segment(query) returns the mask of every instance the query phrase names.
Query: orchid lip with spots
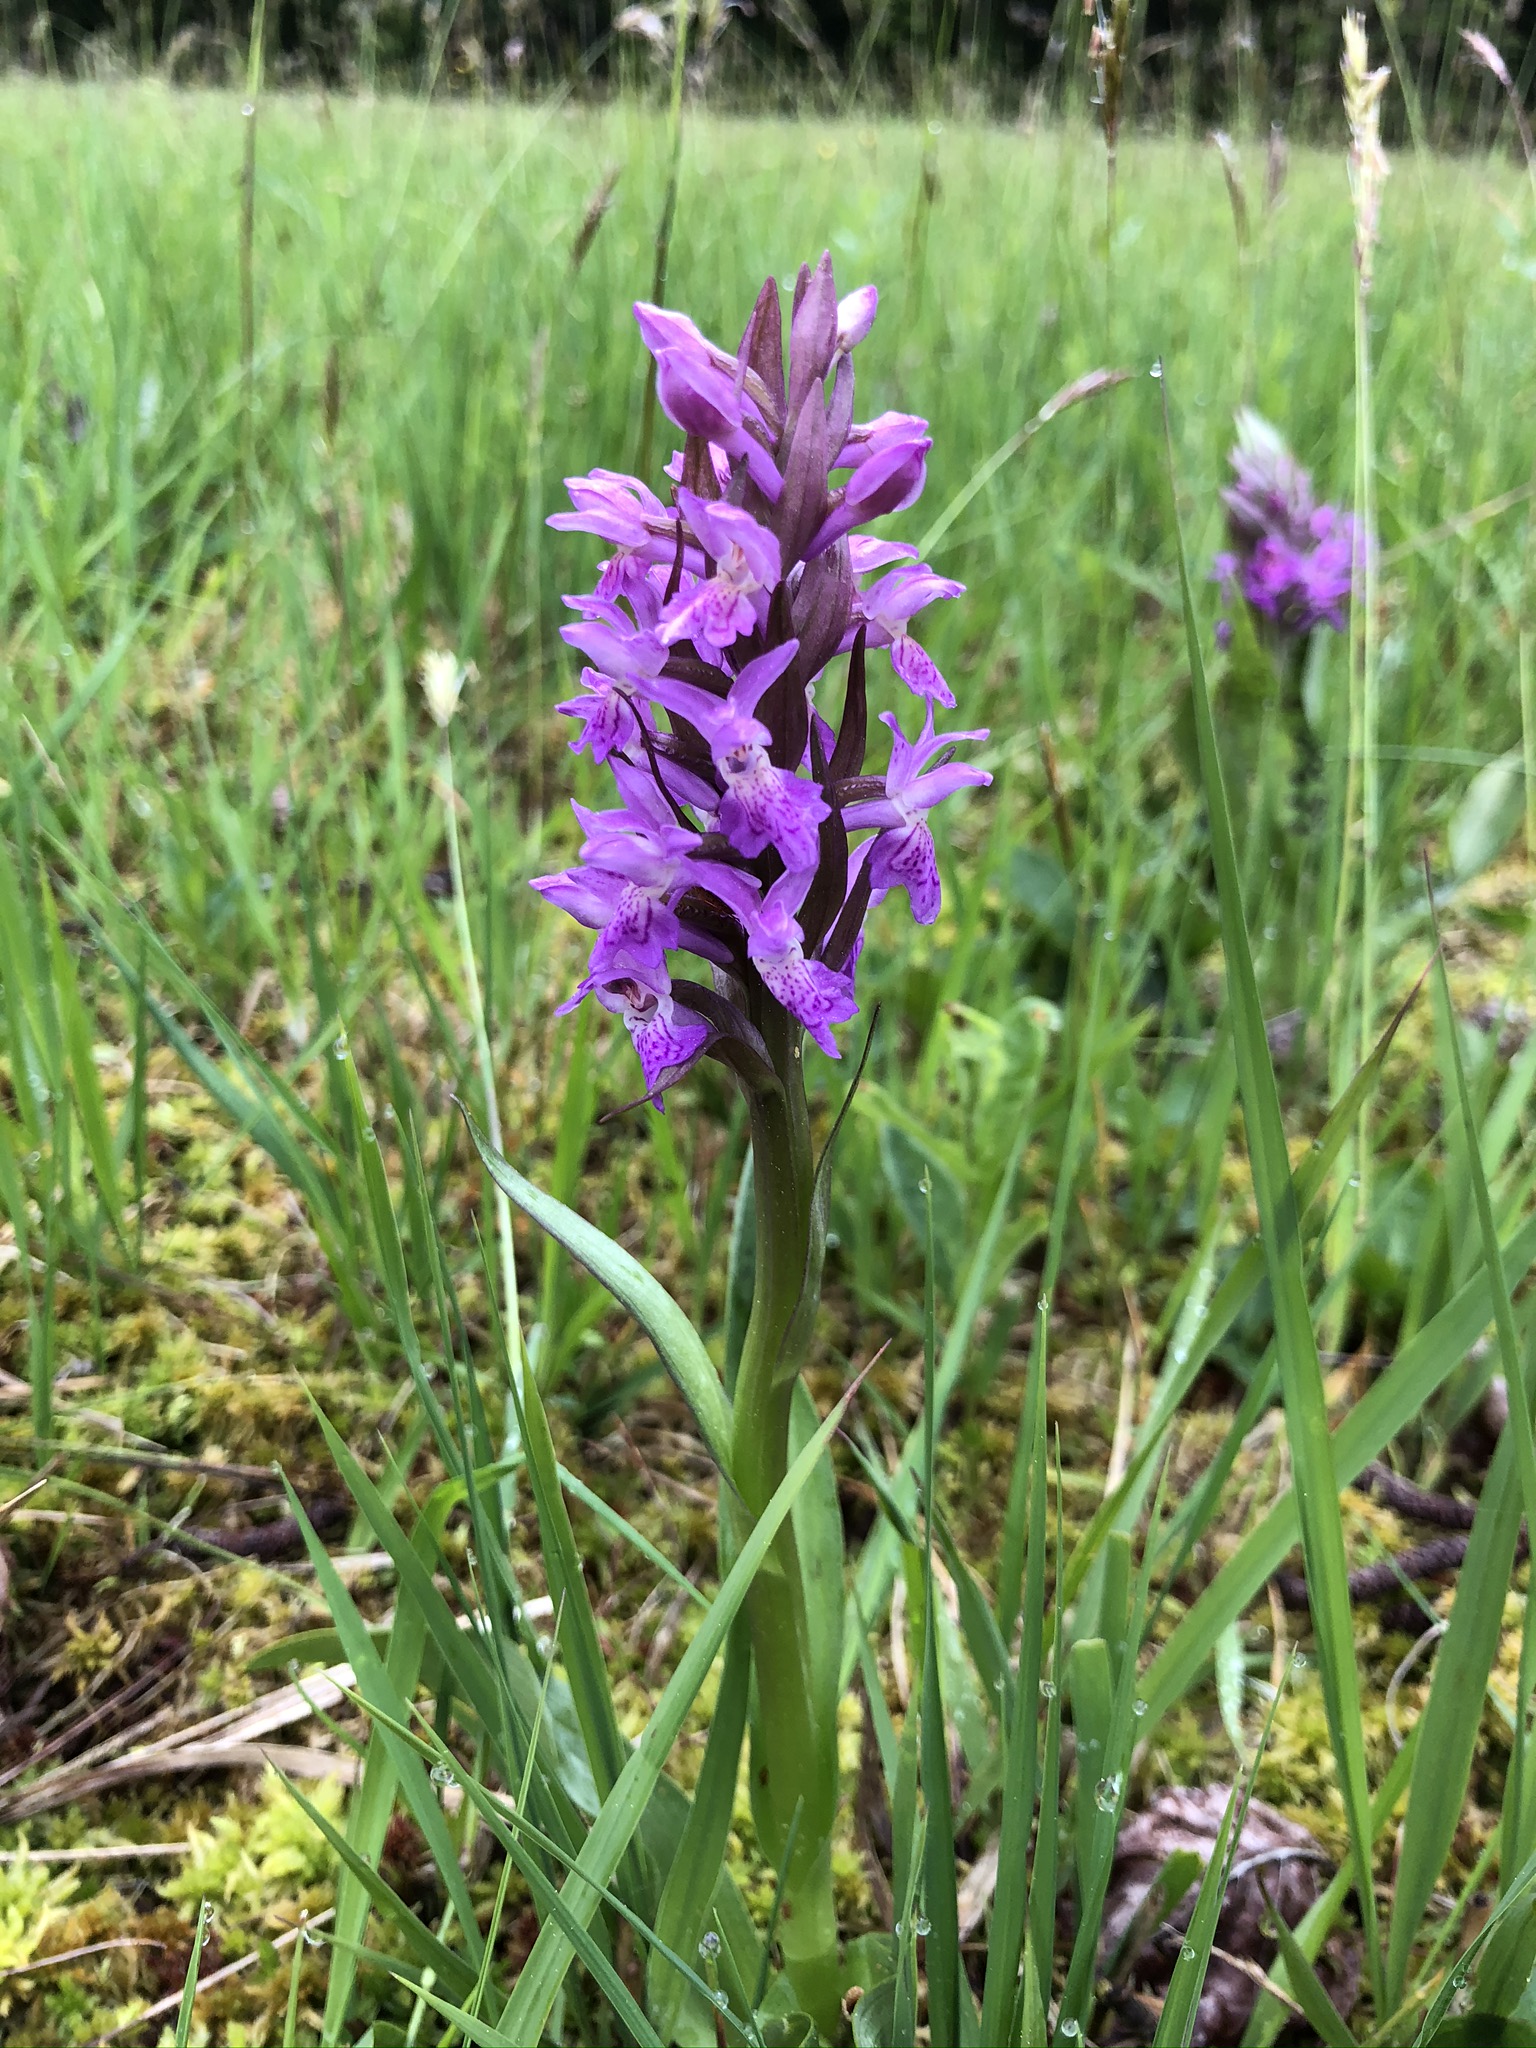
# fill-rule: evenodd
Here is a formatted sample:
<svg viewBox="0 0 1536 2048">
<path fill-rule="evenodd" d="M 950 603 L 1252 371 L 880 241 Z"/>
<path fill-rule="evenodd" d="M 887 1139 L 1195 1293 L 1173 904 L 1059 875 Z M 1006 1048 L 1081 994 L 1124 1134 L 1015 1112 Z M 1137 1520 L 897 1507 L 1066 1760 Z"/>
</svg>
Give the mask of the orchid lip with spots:
<svg viewBox="0 0 1536 2048">
<path fill-rule="evenodd" d="M 911 505 L 922 491 L 931 441 L 925 420 L 898 411 L 855 422 L 853 352 L 874 326 L 879 293 L 867 284 L 839 299 L 827 255 L 794 285 L 787 341 L 778 284 L 766 282 L 734 355 L 712 343 L 685 314 L 641 304 L 634 311 L 655 363 L 660 404 L 684 437 L 663 499 L 643 480 L 603 468 L 566 482 L 572 506 L 549 523 L 608 544 L 593 591 L 565 600 L 576 617 L 562 635 L 585 660 L 579 690 L 558 707 L 579 724 L 572 746 L 613 770 L 621 802 L 608 813 L 577 813 L 587 832 L 575 866 L 534 886 L 596 934 L 589 969 L 571 1003 L 590 995 L 628 1025 L 653 1102 L 707 1052 L 734 1068 L 749 1088 L 764 1074 L 763 1013 L 775 1006 L 835 1058 L 834 1027 L 858 1014 L 854 975 L 867 910 L 902 889 L 918 922 L 934 922 L 942 893 L 928 812 L 959 790 L 989 783 L 987 771 L 952 759 L 957 747 L 986 741 L 985 730 L 936 734 L 933 712 L 954 707 L 954 692 L 916 633 L 920 614 L 964 592 L 900 543 L 858 529 Z M 888 649 L 892 678 L 917 700 L 922 728 L 915 738 L 886 710 L 893 748 L 883 774 L 865 768 L 870 656 Z M 830 663 L 847 664 L 837 731 L 815 706 Z M 677 969 L 679 953 L 706 964 L 708 986 Z"/>
</svg>

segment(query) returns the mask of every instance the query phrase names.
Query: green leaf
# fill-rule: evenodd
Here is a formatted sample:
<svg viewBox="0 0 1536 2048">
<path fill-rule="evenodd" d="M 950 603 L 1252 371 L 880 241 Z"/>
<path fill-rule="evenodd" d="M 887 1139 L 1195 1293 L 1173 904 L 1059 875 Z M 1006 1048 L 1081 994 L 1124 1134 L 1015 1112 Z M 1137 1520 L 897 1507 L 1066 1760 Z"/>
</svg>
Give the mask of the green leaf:
<svg viewBox="0 0 1536 2048">
<path fill-rule="evenodd" d="M 878 1144 L 883 1173 L 897 1205 L 919 1248 L 927 1242 L 926 1200 L 932 1200 L 937 1282 L 948 1296 L 952 1291 L 958 1254 L 966 1242 L 964 1197 L 958 1182 L 933 1152 L 896 1125 L 884 1122 L 880 1128 Z M 929 1192 L 925 1197 L 923 1185 L 926 1179 Z"/>
<path fill-rule="evenodd" d="M 209 1900 L 200 1902 L 192 1947 L 185 1978 L 175 2031 L 175 2048 L 188 2048 L 193 2020 L 194 2008 L 200 1973 L 201 1958 L 211 1914 Z"/>
<path fill-rule="evenodd" d="M 1234 1785 L 1209 1857 L 1184 1942 L 1181 1947 L 1154 2036 L 1154 2048 L 1189 2048 L 1196 2014 L 1228 1884 L 1234 1816 L 1243 1802 L 1241 1787 Z"/>
<path fill-rule="evenodd" d="M 727 1639 L 724 1668 L 710 1724 L 705 1753 L 679 1850 L 666 1879 L 656 1919 L 657 1938 L 683 1955 L 694 1954 L 707 1925 L 709 1908 L 729 1838 L 750 1690 L 751 1664 L 750 1639 L 742 1622 L 736 1623 Z M 686 1988 L 676 1972 L 652 1953 L 648 1970 L 648 2009 L 662 2037 L 671 2039 Z"/>
<path fill-rule="evenodd" d="M 1311 1961 L 1297 1940 L 1294 1932 L 1264 1892 L 1265 1901 L 1270 1909 L 1270 1925 L 1286 1968 L 1289 1988 L 1311 2027 L 1327 2048 L 1356 2048 L 1355 2038 L 1341 2017 L 1318 1977 Z M 1259 1874 L 1261 1892 L 1264 1878 Z"/>
<path fill-rule="evenodd" d="M 1244 918 L 1242 887 L 1205 672 L 1201 625 L 1196 615 L 1176 500 L 1166 378 L 1162 390 L 1171 512 L 1177 546 L 1197 737 L 1216 878 L 1241 1098 L 1275 1322 L 1275 1340 L 1324 1699 L 1352 1848 L 1361 1873 L 1369 1872 L 1370 1802 L 1339 1487 L 1318 1349 L 1306 1287 L 1298 1207 L 1275 1077 Z M 1365 1876 L 1357 1888 L 1372 1984 L 1381 1989 L 1381 1958 L 1373 1884 Z"/>
<path fill-rule="evenodd" d="M 1517 750 L 1481 768 L 1473 777 L 1447 828 L 1447 842 L 1453 872 L 1458 882 L 1466 882 L 1492 863 L 1510 841 L 1524 814 L 1525 792 L 1521 756 Z"/>
<path fill-rule="evenodd" d="M 854 2048 L 893 2048 L 896 1995 L 897 1987 L 895 1978 L 888 1978 L 866 1991 L 854 2007 L 852 2019 L 852 2035 Z"/>
<path fill-rule="evenodd" d="M 1403 1827 L 1388 1946 L 1387 1991 L 1393 2006 L 1402 1996 L 1410 1953 L 1458 1825 L 1472 1768 L 1484 1688 L 1498 1652 L 1505 1593 L 1513 1567 L 1521 1503 L 1529 1526 L 1536 1527 L 1536 1451 L 1532 1445 L 1530 1397 L 1506 1281 L 1442 954 L 1436 949 L 1435 985 L 1442 1040 L 1448 1047 L 1463 1143 L 1463 1163 L 1472 1188 L 1501 1359 L 1511 1402 L 1511 1426 L 1502 1433 L 1482 1494 L 1422 1720 L 1422 1737 Z"/>
<path fill-rule="evenodd" d="M 524 1376 L 521 1400 L 514 1380 L 510 1394 L 517 1411 L 539 1525 L 540 1545 L 548 1586 L 558 1617 L 557 1630 L 569 1684 L 599 1797 L 606 1797 L 623 1770 L 630 1750 L 620 1729 L 585 1578 L 560 1483 L 553 1442 L 540 1393 L 531 1373 Z"/>
<path fill-rule="evenodd" d="M 528 1182 L 496 1149 L 464 1109 L 469 1134 L 494 1182 L 509 1198 L 592 1272 L 647 1333 L 670 1376 L 688 1403 L 722 1472 L 730 1470 L 731 1408 L 718 1373 L 703 1343 L 676 1302 L 638 1261 L 584 1219 Z"/>
<path fill-rule="evenodd" d="M 346 1868 L 376 1868 L 397 1782 L 432 1854 L 459 1919 L 473 1963 L 479 1964 L 482 1945 L 473 1903 L 441 1805 L 417 1752 L 381 1721 L 376 1723 L 377 1749 L 371 1741 L 369 1763 L 348 1826 Z M 408 1721 L 425 1632 L 421 1621 L 409 1612 L 397 1615 L 388 1665 L 382 1660 L 338 1572 L 286 1476 L 284 1483 L 322 1593 L 335 1619 L 364 1706 L 402 1726 Z M 366 1918 L 359 1900 L 343 1900 L 356 1927 L 342 1927 L 339 1909 L 337 1933 L 360 1940 Z M 374 1756 L 382 1751 L 388 1765 L 374 1768 Z M 397 1916 L 410 1910 L 397 1900 Z"/>
<path fill-rule="evenodd" d="M 593 1885 L 606 1885 L 634 1834 L 692 1704 L 777 1533 L 838 1426 L 852 1393 L 850 1388 L 794 1462 L 763 1513 L 746 1536 L 736 1560 L 659 1700 L 613 1791 L 603 1803 L 561 1894 L 579 1922 L 586 1924 L 598 1908 L 599 1896 Z M 501 2027 L 530 2043 L 540 2038 L 575 1952 L 565 1931 L 546 1920 L 502 2014 Z"/>
</svg>

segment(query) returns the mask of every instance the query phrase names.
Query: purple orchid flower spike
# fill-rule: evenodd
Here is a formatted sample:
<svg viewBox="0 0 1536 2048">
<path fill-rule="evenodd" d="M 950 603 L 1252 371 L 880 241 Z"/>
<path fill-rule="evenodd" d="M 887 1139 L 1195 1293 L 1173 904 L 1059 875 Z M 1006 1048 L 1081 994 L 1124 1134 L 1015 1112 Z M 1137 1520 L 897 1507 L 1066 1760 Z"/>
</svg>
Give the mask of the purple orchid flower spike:
<svg viewBox="0 0 1536 2048">
<path fill-rule="evenodd" d="M 947 749 L 985 734 L 936 735 L 934 709 L 954 706 L 954 692 L 912 630 L 924 607 L 962 594 L 903 542 L 860 531 L 865 523 L 908 507 L 922 490 L 931 440 L 925 420 L 901 411 L 856 420 L 854 354 L 875 321 L 879 294 L 871 284 L 838 296 L 829 257 L 801 271 L 788 307 L 765 285 L 734 354 L 712 341 L 686 314 L 641 303 L 634 313 L 656 365 L 661 406 L 687 439 L 666 463 L 664 496 L 644 480 L 601 468 L 566 481 L 572 508 L 553 515 L 557 530 L 590 533 L 610 548 L 593 594 L 567 599 L 576 616 L 561 632 L 583 659 L 582 687 L 559 706 L 580 728 L 571 744 L 616 776 L 617 807 L 576 811 L 584 836 L 574 866 L 534 885 L 593 934 L 591 958 L 573 1001 L 591 994 L 630 1028 L 653 1099 L 706 1054 L 731 1065 L 750 1092 L 773 1067 L 782 1034 L 803 1032 L 836 1057 L 836 1028 L 857 1014 L 855 975 L 869 905 L 904 887 L 919 922 L 939 915 L 940 891 L 929 813 L 952 793 L 987 783 L 985 771 L 952 763 Z M 925 704 L 922 737 L 910 743 L 887 714 L 894 744 L 883 778 L 865 773 L 865 649 L 889 647 L 896 676 Z M 840 730 L 816 705 L 823 667 L 840 653 L 850 663 Z M 716 988 L 672 980 L 677 957 L 704 961 Z"/>
<path fill-rule="evenodd" d="M 916 742 L 908 742 L 892 712 L 880 717 L 893 735 L 891 758 L 885 776 L 885 797 L 855 802 L 843 814 L 849 830 L 871 825 L 878 830 L 868 856 L 872 889 L 882 894 L 894 888 L 906 888 L 915 921 L 926 926 L 935 922 L 942 902 L 936 848 L 927 819 L 930 810 L 962 788 L 990 785 L 991 775 L 968 764 L 944 761 L 932 768 L 926 764 L 957 741 L 983 742 L 990 736 L 985 729 L 935 736 L 931 701 L 926 707 L 923 731 Z"/>
<path fill-rule="evenodd" d="M 740 507 L 706 501 L 685 488 L 678 489 L 678 501 L 698 546 L 714 566 L 712 576 L 695 579 L 690 589 L 680 591 L 663 610 L 659 637 L 668 645 L 687 638 L 723 652 L 738 638 L 756 632 L 766 620 L 769 596 L 781 579 L 780 545 L 774 535 Z"/>
<path fill-rule="evenodd" d="M 1315 504 L 1310 476 L 1294 459 L 1278 431 L 1250 410 L 1237 415 L 1237 440 L 1230 456 L 1235 483 L 1222 491 L 1231 546 L 1213 559 L 1212 578 L 1240 595 L 1281 640 L 1302 641 L 1320 624 L 1343 631 L 1352 586 L 1356 523 L 1336 506 Z M 1220 644 L 1231 641 L 1232 620 L 1223 618 L 1216 629 Z"/>
</svg>

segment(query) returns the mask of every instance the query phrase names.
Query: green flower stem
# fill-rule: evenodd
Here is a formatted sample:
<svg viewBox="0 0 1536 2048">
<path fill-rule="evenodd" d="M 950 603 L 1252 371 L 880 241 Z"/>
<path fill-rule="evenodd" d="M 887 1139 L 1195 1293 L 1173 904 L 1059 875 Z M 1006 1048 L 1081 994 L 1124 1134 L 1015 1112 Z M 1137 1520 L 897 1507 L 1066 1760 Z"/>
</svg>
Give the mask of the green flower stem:
<svg viewBox="0 0 1536 2048">
<path fill-rule="evenodd" d="M 772 1860 L 782 1863 L 796 1809 L 801 1813 L 787 1872 L 780 1945 L 796 1997 L 828 2040 L 841 2026 L 837 1925 L 832 1886 L 831 1839 L 837 1804 L 836 1700 L 814 1698 L 805 1593 L 792 1521 L 788 1519 L 747 1600 L 756 1679 L 752 1772 L 754 1814 L 763 1846 Z M 814 1164 L 797 1026 L 775 1005 L 760 1022 L 782 1088 L 753 1094 L 750 1105 L 756 1211 L 756 1262 L 753 1303 L 735 1387 L 732 1474 L 743 1505 L 755 1517 L 771 1498 L 788 1468 L 791 1402 L 813 1325 L 820 1280 L 821 1226 L 813 1211 Z"/>
</svg>

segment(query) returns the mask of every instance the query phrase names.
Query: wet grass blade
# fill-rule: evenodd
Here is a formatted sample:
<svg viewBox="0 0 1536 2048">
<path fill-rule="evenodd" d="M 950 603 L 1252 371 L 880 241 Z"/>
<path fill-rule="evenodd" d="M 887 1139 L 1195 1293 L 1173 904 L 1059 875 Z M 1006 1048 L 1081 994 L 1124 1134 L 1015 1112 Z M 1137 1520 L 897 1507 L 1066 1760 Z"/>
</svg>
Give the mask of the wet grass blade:
<svg viewBox="0 0 1536 2048">
<path fill-rule="evenodd" d="M 1179 520 L 1165 379 L 1162 394 L 1171 511 L 1177 547 L 1201 773 L 1207 804 L 1246 1133 L 1275 1320 L 1275 1339 L 1323 1691 L 1352 1847 L 1363 1879 L 1358 1888 L 1369 1974 L 1382 2004 L 1382 1960 L 1370 1868 L 1370 1794 L 1363 1740 L 1360 1689 L 1336 1469 L 1318 1349 L 1306 1288 L 1299 1215 L 1280 1104 L 1244 917 L 1241 879 L 1225 792 L 1203 654 Z"/>
</svg>

